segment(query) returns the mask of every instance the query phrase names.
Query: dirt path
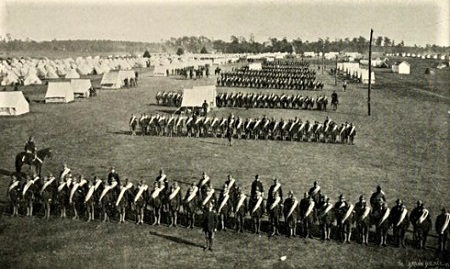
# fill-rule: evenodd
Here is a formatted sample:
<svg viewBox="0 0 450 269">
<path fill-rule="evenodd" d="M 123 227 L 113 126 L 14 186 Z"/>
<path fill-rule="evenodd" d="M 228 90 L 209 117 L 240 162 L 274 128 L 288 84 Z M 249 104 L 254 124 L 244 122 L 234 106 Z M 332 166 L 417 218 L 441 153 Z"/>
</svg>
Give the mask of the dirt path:
<svg viewBox="0 0 450 269">
<path fill-rule="evenodd" d="M 448 101 L 450 101 L 450 98 L 446 96 L 443 96 L 443 95 L 428 91 L 417 88 L 411 88 L 411 90 L 415 90 L 414 91 L 430 95 L 444 99 Z"/>
</svg>

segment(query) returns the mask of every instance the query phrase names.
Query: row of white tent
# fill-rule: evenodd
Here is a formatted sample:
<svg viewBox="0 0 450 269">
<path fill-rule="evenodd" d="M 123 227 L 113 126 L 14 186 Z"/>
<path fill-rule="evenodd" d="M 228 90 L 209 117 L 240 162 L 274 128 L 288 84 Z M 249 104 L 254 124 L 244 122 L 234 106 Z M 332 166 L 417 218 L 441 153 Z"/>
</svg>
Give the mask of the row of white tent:
<svg viewBox="0 0 450 269">
<path fill-rule="evenodd" d="M 404 52 L 402 53 L 387 53 L 386 56 L 408 57 L 411 58 L 430 59 L 436 59 L 445 60 L 450 58 L 450 56 L 447 54 L 434 54 L 408 53 Z"/>
<path fill-rule="evenodd" d="M 361 68 L 359 63 L 355 62 L 339 62 L 341 63 L 337 63 L 337 70 L 338 70 L 345 73 L 348 78 L 350 78 L 359 79 L 361 83 L 366 84 L 370 83 L 369 82 L 369 70 L 367 69 Z M 375 74 L 373 70 L 371 73 L 371 84 L 375 84 Z"/>
<path fill-rule="evenodd" d="M 9 61 L 3 60 L 0 63 L 0 69 L 1 85 L 4 86 L 12 85 L 19 82 L 19 79 L 23 79 L 25 85 L 40 84 L 42 79 L 52 79 L 65 78 L 67 79 L 80 78 L 80 75 L 103 74 L 113 70 L 131 70 L 137 68 L 147 67 L 148 59 L 140 57 L 132 58 L 102 58 L 98 57 L 87 57 L 85 58 L 79 57 L 75 59 L 70 58 L 55 60 L 50 60 L 47 58 L 36 59 L 28 58 L 22 58 L 20 59 L 14 58 Z"/>
</svg>

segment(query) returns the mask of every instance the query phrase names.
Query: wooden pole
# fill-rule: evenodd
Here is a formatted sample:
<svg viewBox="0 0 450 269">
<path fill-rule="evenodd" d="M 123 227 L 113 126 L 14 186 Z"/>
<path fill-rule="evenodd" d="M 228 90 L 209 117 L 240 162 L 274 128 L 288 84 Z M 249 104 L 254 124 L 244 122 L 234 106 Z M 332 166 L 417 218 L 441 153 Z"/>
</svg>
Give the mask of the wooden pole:
<svg viewBox="0 0 450 269">
<path fill-rule="evenodd" d="M 337 73 L 338 59 L 338 55 L 336 55 L 335 71 L 335 87 L 337 84 Z"/>
<path fill-rule="evenodd" d="M 373 30 L 372 28 L 370 33 L 369 50 L 369 69 L 368 80 L 369 78 L 368 87 L 368 116 L 372 115 L 371 114 L 370 100 L 371 90 L 371 72 L 372 68 L 371 66 L 372 44 Z"/>
</svg>

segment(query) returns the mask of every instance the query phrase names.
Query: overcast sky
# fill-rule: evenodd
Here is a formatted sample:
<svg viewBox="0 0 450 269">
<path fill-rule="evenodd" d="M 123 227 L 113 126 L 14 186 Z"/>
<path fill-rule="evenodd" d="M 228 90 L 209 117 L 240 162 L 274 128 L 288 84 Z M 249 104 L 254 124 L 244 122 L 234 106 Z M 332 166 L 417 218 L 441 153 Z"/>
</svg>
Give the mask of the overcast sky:
<svg viewBox="0 0 450 269">
<path fill-rule="evenodd" d="M 450 45 L 449 30 L 449 0 L 335 0 L 247 0 L 229 1 L 159 0 L 155 1 L 143 0 L 110 1 L 104 0 L 61 0 L 57 1 L 9 0 L 0 0 L 0 35 L 11 34 L 13 38 L 38 40 L 67 39 L 103 39 L 141 41 L 158 41 L 172 37 L 197 36 L 201 35 L 211 38 L 229 41 L 231 35 L 249 37 L 252 33 L 257 41 L 265 41 L 270 37 L 294 39 L 299 37 L 304 40 L 315 41 L 320 37 L 329 39 L 363 36 L 369 38 L 370 28 L 374 28 L 374 36 L 387 36 L 399 43 L 402 39 L 408 45 L 422 45 L 429 44 Z"/>
</svg>

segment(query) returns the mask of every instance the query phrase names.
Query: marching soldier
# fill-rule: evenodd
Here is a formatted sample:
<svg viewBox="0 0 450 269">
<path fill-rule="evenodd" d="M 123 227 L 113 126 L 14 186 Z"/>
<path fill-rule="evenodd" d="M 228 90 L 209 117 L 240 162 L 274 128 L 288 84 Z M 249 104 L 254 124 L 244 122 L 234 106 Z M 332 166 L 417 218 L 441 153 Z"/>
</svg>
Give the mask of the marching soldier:
<svg viewBox="0 0 450 269">
<path fill-rule="evenodd" d="M 390 210 L 388 207 L 386 202 L 381 202 L 380 200 L 380 219 L 376 224 L 376 231 L 378 235 L 379 233 L 380 239 L 380 246 L 386 247 L 387 245 L 387 235 L 390 225 L 389 220 Z"/>
<path fill-rule="evenodd" d="M 235 224 L 236 232 L 240 232 L 243 233 L 244 229 L 244 218 L 246 214 L 248 211 L 248 199 L 246 195 L 243 192 L 241 188 L 239 188 L 237 192 L 238 192 L 238 195 L 235 206 L 234 205 L 235 211 L 234 213 L 235 217 Z"/>
<path fill-rule="evenodd" d="M 391 210 L 390 219 L 393 229 L 394 240 L 395 244 L 399 247 L 401 245 L 404 249 L 405 247 L 405 234 L 407 229 L 409 225 L 408 211 L 404 205 L 402 200 L 398 199 L 396 201 L 396 206 L 394 206 Z"/>
<path fill-rule="evenodd" d="M 359 200 L 355 205 L 355 215 L 357 231 L 362 238 L 362 244 L 363 244 L 367 246 L 368 244 L 369 233 L 370 227 L 370 216 L 371 210 L 370 206 L 368 206 L 365 199 L 363 195 L 359 196 Z"/>
<path fill-rule="evenodd" d="M 231 210 L 231 202 L 229 189 L 227 184 L 225 184 L 223 189 L 219 195 L 219 197 L 217 205 L 217 213 L 219 217 L 220 229 L 221 230 L 226 231 L 225 222 L 228 217 Z"/>
<path fill-rule="evenodd" d="M 446 251 L 446 245 L 448 238 L 449 233 L 450 213 L 447 212 L 446 208 L 442 208 L 441 212 L 442 212 L 436 219 L 435 227 L 436 231 L 438 234 L 439 247 L 439 251 Z"/>
<path fill-rule="evenodd" d="M 289 229 L 289 237 L 294 237 L 296 236 L 297 224 L 299 209 L 299 205 L 298 201 L 295 197 L 293 191 L 289 191 L 288 197 L 284 202 L 284 215 L 285 221 Z"/>
<path fill-rule="evenodd" d="M 320 226 L 322 233 L 322 240 L 330 240 L 331 228 L 332 223 L 334 219 L 333 213 L 332 208 L 333 210 L 333 204 L 331 203 L 329 198 L 325 195 L 321 197 L 321 201 L 318 206 L 317 211 Z"/>
<path fill-rule="evenodd" d="M 269 216 L 270 223 L 272 232 L 271 231 L 271 236 L 278 235 L 279 235 L 279 231 L 278 229 L 279 225 L 279 221 L 281 214 L 281 206 L 282 208 L 281 201 L 283 200 L 282 195 L 282 191 L 281 184 L 279 183 L 277 177 L 273 179 L 274 184 L 270 187 L 268 195 L 267 204 L 267 209 Z"/>
<path fill-rule="evenodd" d="M 178 214 L 180 209 L 181 203 L 181 189 L 176 181 L 175 181 L 171 187 L 170 188 L 169 194 L 167 198 L 168 210 L 169 208 L 170 223 L 169 227 L 175 226 L 176 228 L 177 224 Z"/>
<path fill-rule="evenodd" d="M 136 116 L 133 114 L 131 114 L 131 117 L 129 123 L 130 128 L 131 132 L 131 135 L 136 135 L 136 129 L 138 122 Z"/>
<path fill-rule="evenodd" d="M 353 221 L 353 211 L 354 207 L 351 203 L 347 202 L 345 197 L 341 194 L 339 197 L 339 201 L 335 203 L 334 210 L 338 226 L 338 228 L 343 237 L 343 243 L 350 243 L 351 235 L 351 224 Z"/>
<path fill-rule="evenodd" d="M 260 231 L 261 218 L 265 212 L 264 197 L 263 199 L 262 192 L 256 192 L 256 197 L 251 199 L 249 203 L 249 208 L 250 216 L 251 216 L 254 227 L 254 232 L 259 235 Z"/>
<path fill-rule="evenodd" d="M 414 238 L 418 241 L 418 245 L 420 249 L 425 249 L 428 233 L 432 226 L 431 217 L 428 210 L 424 206 L 423 202 L 419 200 L 417 203 L 417 207 L 413 209 L 410 215 L 410 219 L 414 229 Z"/>
<path fill-rule="evenodd" d="M 314 210 L 315 206 L 315 203 L 312 198 L 308 193 L 304 193 L 304 197 L 300 202 L 300 216 L 302 224 L 302 232 L 304 237 L 307 238 L 313 238 L 311 234 L 311 229 L 315 218 L 315 214 Z"/>
</svg>

